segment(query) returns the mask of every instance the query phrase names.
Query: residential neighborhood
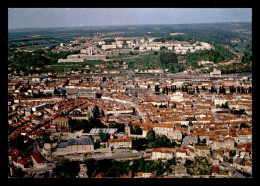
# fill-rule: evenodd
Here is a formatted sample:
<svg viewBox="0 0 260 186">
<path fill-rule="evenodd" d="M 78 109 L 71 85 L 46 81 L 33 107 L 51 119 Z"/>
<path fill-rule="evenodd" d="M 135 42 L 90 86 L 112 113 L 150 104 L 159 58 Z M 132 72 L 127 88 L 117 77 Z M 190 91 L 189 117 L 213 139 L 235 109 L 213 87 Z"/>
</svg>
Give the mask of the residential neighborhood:
<svg viewBox="0 0 260 186">
<path fill-rule="evenodd" d="M 104 159 L 131 160 L 143 157 L 145 161 L 165 161 L 174 159 L 176 165 L 172 165 L 171 173 L 164 173 L 159 177 L 168 176 L 180 177 L 184 176 L 197 177 L 199 170 L 207 171 L 203 176 L 226 177 L 233 177 L 237 170 L 252 174 L 252 100 L 252 78 L 248 76 L 225 76 L 220 74 L 216 76 L 206 75 L 201 79 L 196 76 L 188 75 L 165 77 L 134 77 L 134 81 L 128 77 L 120 78 L 116 76 L 112 77 L 105 75 L 99 76 L 73 76 L 64 78 L 52 77 L 39 78 L 41 77 L 24 78 L 20 77 L 11 81 L 7 85 L 15 87 L 8 92 L 14 98 L 9 100 L 8 105 L 9 141 L 14 141 L 24 139 L 20 142 L 24 144 L 33 144 L 33 153 L 26 155 L 14 147 L 9 148 L 10 172 L 14 172 L 19 167 L 28 174 L 38 170 L 51 171 L 55 166 L 55 162 L 65 159 L 76 161 L 84 161 L 88 159 L 100 160 Z M 156 145 L 155 139 L 148 139 L 151 134 L 156 138 L 163 137 L 169 144 Z M 207 167 L 202 170 L 193 163 L 188 165 L 187 162 L 201 162 L 207 161 Z M 152 177 L 157 175 L 156 173 L 144 174 L 138 173 L 137 177 Z M 37 94 L 49 94 L 47 98 L 35 98 Z M 47 87 L 53 87 L 53 91 L 44 93 Z M 176 166 L 183 169 L 181 172 L 176 173 Z M 231 93 L 229 87 L 233 87 L 236 91 Z M 32 78 L 38 78 L 39 82 L 34 82 Z M 225 93 L 221 93 L 222 88 L 226 89 Z M 231 168 L 222 167 L 223 163 Z M 137 145 L 143 139 L 147 140 Z M 217 91 L 212 91 L 213 86 Z M 159 87 L 155 91 L 155 86 Z"/>
</svg>

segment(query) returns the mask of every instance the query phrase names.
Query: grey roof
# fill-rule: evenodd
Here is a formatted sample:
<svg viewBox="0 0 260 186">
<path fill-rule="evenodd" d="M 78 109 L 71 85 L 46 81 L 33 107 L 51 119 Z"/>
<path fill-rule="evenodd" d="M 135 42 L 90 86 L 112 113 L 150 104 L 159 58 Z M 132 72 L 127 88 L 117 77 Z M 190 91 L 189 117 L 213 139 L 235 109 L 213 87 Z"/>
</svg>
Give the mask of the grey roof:
<svg viewBox="0 0 260 186">
<path fill-rule="evenodd" d="M 174 130 L 173 134 L 174 133 L 179 134 L 182 134 L 180 130 Z"/>
<path fill-rule="evenodd" d="M 92 128 L 89 133 L 97 134 L 102 130 L 103 133 L 113 134 L 114 133 L 117 131 L 117 128 Z"/>
<path fill-rule="evenodd" d="M 67 142 L 61 142 L 60 144 L 59 142 L 58 148 L 66 148 L 67 146 Z"/>
<path fill-rule="evenodd" d="M 238 157 L 234 160 L 234 164 L 235 163 L 239 164 L 242 160 L 240 157 Z"/>
<path fill-rule="evenodd" d="M 67 146 L 78 145 L 92 145 L 94 144 L 90 137 L 85 137 L 81 138 L 71 138 L 66 142 L 61 142 L 58 146 L 58 148 L 66 148 Z"/>
<path fill-rule="evenodd" d="M 231 178 L 246 178 L 246 177 L 242 175 L 242 174 L 237 171 L 235 173 Z"/>
</svg>

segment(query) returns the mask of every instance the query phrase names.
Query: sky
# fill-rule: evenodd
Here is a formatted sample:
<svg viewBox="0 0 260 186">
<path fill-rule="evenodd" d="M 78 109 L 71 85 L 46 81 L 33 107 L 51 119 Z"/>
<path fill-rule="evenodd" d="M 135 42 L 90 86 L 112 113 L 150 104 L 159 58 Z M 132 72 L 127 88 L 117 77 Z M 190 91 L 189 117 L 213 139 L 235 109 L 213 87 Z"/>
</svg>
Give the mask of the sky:
<svg viewBox="0 0 260 186">
<path fill-rule="evenodd" d="M 252 8 L 8 8 L 8 29 L 27 28 L 40 28 L 63 27 L 93 26 L 120 25 L 133 25 L 156 24 L 179 24 L 202 23 L 238 22 L 252 22 Z"/>
</svg>

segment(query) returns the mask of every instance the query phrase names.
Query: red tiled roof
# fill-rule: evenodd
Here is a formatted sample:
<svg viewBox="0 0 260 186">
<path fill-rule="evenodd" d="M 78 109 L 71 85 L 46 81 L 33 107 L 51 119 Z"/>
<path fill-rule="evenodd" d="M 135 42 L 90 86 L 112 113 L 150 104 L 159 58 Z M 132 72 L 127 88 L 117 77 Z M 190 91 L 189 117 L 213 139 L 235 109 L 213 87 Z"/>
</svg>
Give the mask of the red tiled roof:
<svg viewBox="0 0 260 186">
<path fill-rule="evenodd" d="M 105 175 L 102 173 L 98 173 L 100 174 L 96 175 L 96 178 L 105 178 Z"/>
<path fill-rule="evenodd" d="M 218 175 L 219 171 L 218 167 L 214 166 L 212 166 L 212 173 L 217 173 Z"/>
<path fill-rule="evenodd" d="M 34 158 L 37 163 L 46 163 L 46 162 L 42 160 L 40 156 L 36 153 L 32 153 L 31 155 L 33 159 Z"/>
<path fill-rule="evenodd" d="M 124 137 L 123 137 L 116 139 L 109 139 L 108 141 L 109 143 L 120 142 L 132 142 L 132 138 L 127 136 Z"/>
<path fill-rule="evenodd" d="M 59 118 L 55 118 L 54 122 L 55 121 L 69 121 L 69 118 L 61 117 Z"/>
<path fill-rule="evenodd" d="M 16 162 L 23 165 L 25 165 L 29 164 L 29 162 L 21 159 Z"/>
</svg>

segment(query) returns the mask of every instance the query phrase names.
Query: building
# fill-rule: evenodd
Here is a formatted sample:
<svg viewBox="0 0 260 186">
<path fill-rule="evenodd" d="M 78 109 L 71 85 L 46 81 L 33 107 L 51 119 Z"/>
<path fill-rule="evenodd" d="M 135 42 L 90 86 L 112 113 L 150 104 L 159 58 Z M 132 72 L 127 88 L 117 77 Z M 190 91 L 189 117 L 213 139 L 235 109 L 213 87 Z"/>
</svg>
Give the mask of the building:
<svg viewBox="0 0 260 186">
<path fill-rule="evenodd" d="M 57 118 L 56 117 L 53 121 L 53 123 L 67 128 L 69 127 L 69 118 L 61 117 Z"/>
<path fill-rule="evenodd" d="M 222 148 L 226 149 L 224 148 L 233 149 L 235 148 L 235 141 L 232 139 L 228 138 L 224 140 L 216 140 L 212 141 L 211 145 L 211 149 L 213 150 L 217 150 Z"/>
<path fill-rule="evenodd" d="M 152 151 L 152 155 L 151 159 L 153 160 L 164 159 L 172 159 L 174 156 L 175 148 L 153 148 Z"/>
<path fill-rule="evenodd" d="M 99 134 L 102 130 L 102 133 L 107 134 L 115 134 L 117 132 L 117 128 L 92 128 L 89 133 L 92 134 Z"/>
<path fill-rule="evenodd" d="M 199 156 L 207 156 L 205 155 L 210 154 L 210 151 L 208 146 L 195 146 L 194 149 L 195 149 L 195 153 Z"/>
<path fill-rule="evenodd" d="M 221 71 L 216 69 L 215 67 L 213 70 L 213 72 L 210 72 L 210 76 L 221 76 Z"/>
<path fill-rule="evenodd" d="M 44 109 L 46 107 L 50 107 L 50 104 L 49 103 L 46 103 L 32 107 L 32 110 L 33 112 Z"/>
<path fill-rule="evenodd" d="M 117 139 L 109 139 L 108 141 L 108 145 L 109 147 L 118 148 L 132 148 L 132 138 L 128 136 L 124 136 L 126 137 L 121 137 Z"/>
<path fill-rule="evenodd" d="M 90 153 L 94 151 L 94 144 L 91 138 L 89 137 L 82 137 L 80 138 L 71 138 L 67 141 L 65 142 L 61 142 L 58 146 L 57 150 L 52 154 L 54 155 L 66 155 L 71 154 L 86 153 Z"/>
<path fill-rule="evenodd" d="M 42 160 L 42 158 L 36 153 L 32 153 L 31 156 L 33 163 L 36 168 L 43 168 L 47 166 L 47 162 Z"/>
</svg>

